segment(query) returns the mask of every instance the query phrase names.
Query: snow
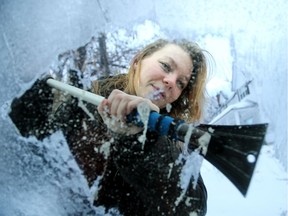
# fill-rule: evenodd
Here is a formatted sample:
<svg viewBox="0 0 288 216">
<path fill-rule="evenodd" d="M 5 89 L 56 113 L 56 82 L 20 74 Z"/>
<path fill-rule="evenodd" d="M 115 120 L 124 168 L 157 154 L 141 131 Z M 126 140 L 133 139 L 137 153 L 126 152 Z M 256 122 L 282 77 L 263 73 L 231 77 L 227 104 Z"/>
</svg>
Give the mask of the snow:
<svg viewBox="0 0 288 216">
<path fill-rule="evenodd" d="M 143 130 L 142 134 L 138 139 L 138 141 L 142 143 L 142 149 L 144 149 L 144 147 L 146 139 L 146 134 L 148 129 L 148 125 L 150 110 L 151 110 L 149 106 L 146 102 L 142 102 L 137 106 L 137 110 L 139 117 L 140 122 L 143 123 L 144 130 Z"/>
<path fill-rule="evenodd" d="M 211 74 L 211 79 L 206 88 L 210 96 L 215 96 L 220 89 L 228 96 L 231 95 L 231 81 L 236 73 L 238 81 L 232 84 L 234 89 L 253 79 L 255 97 L 259 104 L 262 120 L 269 123 L 266 145 L 262 149 L 247 196 L 243 197 L 227 178 L 204 159 L 201 170 L 203 178 L 208 190 L 208 216 L 287 216 L 288 177 L 287 172 L 287 14 L 287 0 L 248 1 L 242 0 L 236 1 L 198 1 L 182 0 L 168 4 L 165 0 L 153 1 L 142 0 L 133 3 L 133 10 L 129 7 L 132 1 L 127 0 L 95 1 L 72 0 L 69 4 L 64 0 L 50 1 L 28 0 L 24 2 L 13 0 L 3 0 L 0 7 L 0 61 L 0 103 L 1 109 L 0 126 L 0 215 L 42 216 L 59 215 L 79 215 L 81 211 L 86 215 L 104 215 L 102 208 L 92 208 L 90 201 L 95 188 L 89 189 L 81 171 L 74 160 L 60 132 L 42 142 L 36 142 L 33 138 L 25 139 L 19 137 L 7 114 L 11 100 L 26 89 L 34 77 L 47 70 L 59 53 L 82 46 L 100 31 L 110 32 L 119 30 L 118 37 L 128 41 L 134 47 L 139 46 L 143 41 L 147 42 L 157 37 L 184 37 L 198 41 L 202 45 L 213 55 L 214 59 L 211 64 L 215 69 Z M 130 36 L 131 30 L 135 33 Z"/>
</svg>

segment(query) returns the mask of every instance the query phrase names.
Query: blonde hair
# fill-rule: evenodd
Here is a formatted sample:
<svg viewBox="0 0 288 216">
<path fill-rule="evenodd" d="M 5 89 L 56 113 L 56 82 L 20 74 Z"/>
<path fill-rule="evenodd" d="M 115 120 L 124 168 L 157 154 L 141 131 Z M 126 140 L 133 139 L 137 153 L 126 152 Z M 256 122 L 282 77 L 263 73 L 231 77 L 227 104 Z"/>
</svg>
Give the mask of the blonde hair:
<svg viewBox="0 0 288 216">
<path fill-rule="evenodd" d="M 192 75 L 188 85 L 183 91 L 181 95 L 177 100 L 172 103 L 172 107 L 169 113 L 170 116 L 181 119 L 191 122 L 199 121 L 202 115 L 202 108 L 204 101 L 204 92 L 207 73 L 207 65 L 206 58 L 204 54 L 205 50 L 200 48 L 197 43 L 192 42 L 185 40 L 177 40 L 171 41 L 160 39 L 143 48 L 132 60 L 127 74 L 123 75 L 120 75 L 107 79 L 101 86 L 99 82 L 94 83 L 94 90 L 95 92 L 104 96 L 108 96 L 111 90 L 116 88 L 122 90 L 131 95 L 136 95 L 135 86 L 135 80 L 138 80 L 141 69 L 141 63 L 143 59 L 157 51 L 161 49 L 165 46 L 169 44 L 173 44 L 177 45 L 181 48 L 188 53 L 191 59 L 193 67 L 191 71 Z M 137 67 L 133 66 L 137 63 Z"/>
</svg>

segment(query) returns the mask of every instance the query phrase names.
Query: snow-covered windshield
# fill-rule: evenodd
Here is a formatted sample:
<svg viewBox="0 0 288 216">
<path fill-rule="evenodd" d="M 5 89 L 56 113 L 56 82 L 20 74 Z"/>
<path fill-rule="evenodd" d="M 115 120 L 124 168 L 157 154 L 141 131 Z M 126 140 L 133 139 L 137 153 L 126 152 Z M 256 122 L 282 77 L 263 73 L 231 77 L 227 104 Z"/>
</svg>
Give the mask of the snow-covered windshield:
<svg viewBox="0 0 288 216">
<path fill-rule="evenodd" d="M 125 73 L 127 67 L 138 48 L 158 38 L 185 38 L 196 42 L 213 56 L 209 60 L 209 77 L 206 88 L 205 114 L 201 122 L 215 124 L 238 124 L 269 123 L 268 132 L 247 196 L 243 197 L 225 176 L 205 160 L 201 168 L 202 175 L 208 191 L 208 211 L 207 216 L 268 215 L 274 216 L 287 215 L 287 57 L 287 0 L 244 1 L 192 1 L 188 0 L 176 1 L 146 1 L 118 0 L 107 1 L 97 0 L 89 1 L 79 0 L 37 1 L 33 0 L 19 1 L 3 0 L 0 4 L 0 63 L 0 126 L 0 215 L 18 215 L 24 216 L 41 215 L 45 216 L 56 215 L 104 215 L 104 209 L 92 206 L 93 195 L 97 189 L 97 183 L 90 189 L 80 169 L 75 161 L 61 132 L 57 132 L 41 142 L 32 137 L 28 138 L 21 137 L 8 115 L 11 101 L 25 92 L 39 75 L 45 72 L 62 72 L 70 68 L 77 68 L 75 61 L 75 50 L 86 46 L 86 59 L 84 71 L 84 87 L 89 88 L 89 79 L 95 79 L 116 73 Z M 105 42 L 109 60 L 109 69 L 104 59 L 95 62 L 101 52 L 101 40 Z M 108 215 L 117 215 L 117 210 L 112 209 Z"/>
</svg>

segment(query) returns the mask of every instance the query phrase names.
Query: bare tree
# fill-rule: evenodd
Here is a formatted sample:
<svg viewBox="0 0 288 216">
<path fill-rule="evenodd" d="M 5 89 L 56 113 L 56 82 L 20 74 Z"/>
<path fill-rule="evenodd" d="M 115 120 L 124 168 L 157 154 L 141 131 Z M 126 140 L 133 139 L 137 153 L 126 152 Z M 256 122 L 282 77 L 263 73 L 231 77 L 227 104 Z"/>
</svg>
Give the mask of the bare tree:
<svg viewBox="0 0 288 216">
<path fill-rule="evenodd" d="M 106 34 L 101 32 L 99 35 L 98 40 L 99 47 L 100 63 L 100 71 L 101 71 L 103 75 L 108 77 L 111 73 L 110 71 L 108 57 L 107 53 L 106 38 Z"/>
</svg>

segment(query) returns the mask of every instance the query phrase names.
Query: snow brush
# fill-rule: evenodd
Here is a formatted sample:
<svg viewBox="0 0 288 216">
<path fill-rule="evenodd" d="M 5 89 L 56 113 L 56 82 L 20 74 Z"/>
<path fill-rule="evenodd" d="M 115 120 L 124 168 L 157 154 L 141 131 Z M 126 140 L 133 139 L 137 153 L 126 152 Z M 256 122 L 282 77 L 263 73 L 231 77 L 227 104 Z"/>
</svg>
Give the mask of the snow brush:
<svg viewBox="0 0 288 216">
<path fill-rule="evenodd" d="M 202 124 L 195 126 L 186 123 L 182 120 L 173 118 L 169 116 L 160 114 L 156 112 L 152 111 L 149 116 L 148 123 L 148 129 L 162 135 L 166 135 L 175 140 L 178 140 L 188 144 L 188 148 L 199 152 L 207 160 L 227 177 L 244 196 L 246 196 L 253 174 L 256 164 L 265 136 L 268 124 L 240 125 L 220 125 Z M 79 99 L 98 106 L 104 98 L 104 97 L 95 94 L 75 87 L 59 81 L 49 78 L 47 80 L 47 84 L 52 87 L 65 92 Z M 136 111 L 126 117 L 129 121 L 139 126 L 144 126 L 137 111 Z"/>
</svg>

